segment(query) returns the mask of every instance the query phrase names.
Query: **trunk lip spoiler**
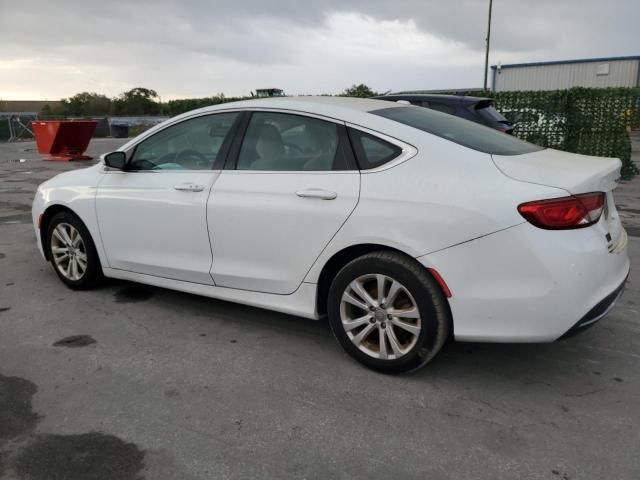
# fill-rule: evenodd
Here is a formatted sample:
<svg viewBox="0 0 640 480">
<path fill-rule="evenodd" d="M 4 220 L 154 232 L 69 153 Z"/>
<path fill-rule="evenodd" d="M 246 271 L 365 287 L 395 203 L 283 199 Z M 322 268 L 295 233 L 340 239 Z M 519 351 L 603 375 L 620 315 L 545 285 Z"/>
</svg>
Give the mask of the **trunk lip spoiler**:
<svg viewBox="0 0 640 480">
<path fill-rule="evenodd" d="M 491 154 L 493 164 L 502 174 L 516 181 L 540 185 L 562 189 L 572 195 L 597 191 L 607 192 L 612 191 L 618 186 L 621 179 L 622 160 L 612 157 L 599 157 L 577 154 L 547 148 L 542 150 L 513 156 L 508 156 Z"/>
</svg>

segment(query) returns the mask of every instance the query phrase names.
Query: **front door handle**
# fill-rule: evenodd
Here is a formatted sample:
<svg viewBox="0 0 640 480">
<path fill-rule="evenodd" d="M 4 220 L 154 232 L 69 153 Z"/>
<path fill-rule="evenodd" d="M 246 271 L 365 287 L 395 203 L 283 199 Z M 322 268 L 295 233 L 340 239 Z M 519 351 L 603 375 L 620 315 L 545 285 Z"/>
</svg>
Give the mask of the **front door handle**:
<svg viewBox="0 0 640 480">
<path fill-rule="evenodd" d="M 195 184 L 190 182 L 186 182 L 174 186 L 175 191 L 176 190 L 183 191 L 196 192 L 200 192 L 204 190 L 205 186 L 203 185 Z"/>
<path fill-rule="evenodd" d="M 333 200 L 337 198 L 337 192 L 320 189 L 311 188 L 309 189 L 301 190 L 296 192 L 296 195 L 303 198 L 311 198 L 327 200 Z"/>
</svg>

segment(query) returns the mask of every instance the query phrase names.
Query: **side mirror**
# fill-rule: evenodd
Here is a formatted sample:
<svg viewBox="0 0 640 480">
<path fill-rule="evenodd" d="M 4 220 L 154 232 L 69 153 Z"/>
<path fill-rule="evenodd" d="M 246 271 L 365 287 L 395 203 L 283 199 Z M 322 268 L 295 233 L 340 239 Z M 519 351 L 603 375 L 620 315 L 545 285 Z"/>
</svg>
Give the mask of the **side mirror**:
<svg viewBox="0 0 640 480">
<path fill-rule="evenodd" d="M 105 165 L 111 168 L 122 170 L 124 169 L 126 161 L 126 153 L 121 151 L 117 151 L 106 154 L 103 158 Z"/>
</svg>

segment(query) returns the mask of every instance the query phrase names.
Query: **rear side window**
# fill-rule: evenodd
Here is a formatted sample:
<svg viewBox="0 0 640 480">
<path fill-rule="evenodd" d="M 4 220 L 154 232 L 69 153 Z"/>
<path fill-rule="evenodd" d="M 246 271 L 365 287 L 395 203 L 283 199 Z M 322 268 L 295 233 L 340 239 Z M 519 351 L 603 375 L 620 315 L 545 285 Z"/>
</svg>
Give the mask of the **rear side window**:
<svg viewBox="0 0 640 480">
<path fill-rule="evenodd" d="M 427 108 L 403 107 L 394 107 L 371 111 L 370 113 L 407 125 L 481 152 L 498 155 L 518 155 L 542 150 L 542 147 L 520 140 L 502 132 L 452 115 L 445 115 Z"/>
<path fill-rule="evenodd" d="M 318 171 L 345 170 L 352 168 L 348 148 L 348 141 L 344 132 L 344 126 L 311 117 L 274 112 L 253 112 L 240 149 L 236 169 L 241 170 L 266 171 Z"/>
<path fill-rule="evenodd" d="M 358 130 L 353 129 L 349 129 L 349 135 L 355 152 L 360 170 L 366 170 L 376 168 L 396 158 L 403 151 L 399 147 L 374 136 Z"/>
</svg>

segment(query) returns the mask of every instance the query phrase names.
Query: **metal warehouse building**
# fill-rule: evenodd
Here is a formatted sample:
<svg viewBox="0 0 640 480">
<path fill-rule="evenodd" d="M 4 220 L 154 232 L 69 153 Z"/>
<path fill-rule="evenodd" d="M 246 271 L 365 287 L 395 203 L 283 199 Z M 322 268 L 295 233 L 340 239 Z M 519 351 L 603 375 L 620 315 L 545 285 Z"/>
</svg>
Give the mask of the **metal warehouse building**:
<svg viewBox="0 0 640 480">
<path fill-rule="evenodd" d="M 493 72 L 492 85 L 492 91 L 543 90 L 550 90 L 565 89 L 578 86 L 585 87 L 640 87 L 640 56 L 598 58 L 558 61 L 500 65 L 491 66 Z"/>
</svg>

